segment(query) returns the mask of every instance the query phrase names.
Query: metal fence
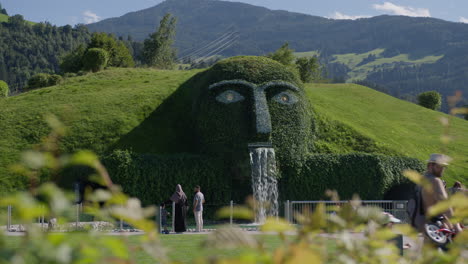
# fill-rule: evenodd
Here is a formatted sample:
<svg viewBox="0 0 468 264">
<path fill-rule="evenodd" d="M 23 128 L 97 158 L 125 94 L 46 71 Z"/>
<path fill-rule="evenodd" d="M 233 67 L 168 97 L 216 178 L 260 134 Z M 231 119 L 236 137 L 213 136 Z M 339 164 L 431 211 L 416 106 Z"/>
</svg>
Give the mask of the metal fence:
<svg viewBox="0 0 468 264">
<path fill-rule="evenodd" d="M 286 220 L 293 224 L 297 224 L 297 220 L 295 215 L 300 214 L 306 217 L 314 211 L 317 205 L 321 203 L 325 205 L 326 211 L 327 213 L 331 213 L 336 210 L 336 208 L 351 201 L 291 201 L 287 200 L 284 205 L 284 216 Z M 362 206 L 371 206 L 381 208 L 385 212 L 389 213 L 393 215 L 404 223 L 409 223 L 409 217 L 407 211 L 407 207 L 408 201 L 404 200 L 367 200 L 365 201 L 361 201 Z"/>
<path fill-rule="evenodd" d="M 238 220 L 233 217 L 235 203 L 231 200 L 229 205 L 223 204 L 208 204 L 204 205 L 204 227 L 209 230 L 215 228 L 220 224 L 241 225 L 249 223 L 245 220 Z M 348 203 L 350 201 L 285 201 L 283 211 L 285 215 L 280 215 L 293 224 L 297 224 L 297 220 L 295 217 L 298 213 L 306 217 L 314 211 L 317 205 L 322 202 L 325 205 L 327 213 L 332 213 L 335 207 Z M 370 200 L 361 202 L 363 206 L 372 206 L 380 208 L 385 212 L 390 213 L 405 223 L 409 223 L 409 218 L 407 212 L 407 205 L 408 201 L 391 201 L 379 200 L 375 201 Z M 72 215 L 69 219 L 70 222 L 65 225 L 58 226 L 53 230 L 64 231 L 72 231 L 81 229 L 88 224 L 93 223 L 94 217 L 83 212 L 83 204 L 76 204 L 72 211 Z M 160 231 L 174 232 L 175 207 L 174 203 L 165 206 L 165 208 L 159 207 L 154 220 Z M 24 231 L 24 227 L 15 216 L 15 208 L 12 206 L 0 207 L 0 226 L 6 225 L 6 231 Z M 118 218 L 114 223 L 109 224 L 113 230 L 127 231 L 135 229 L 133 227 Z M 214 212 L 223 207 L 230 207 L 230 215 L 228 219 L 223 219 L 219 220 L 214 217 Z M 36 223 L 45 230 L 49 229 L 49 220 L 43 216 L 39 216 Z M 188 231 L 192 231 L 195 227 L 193 216 L 190 210 L 187 214 Z"/>
</svg>

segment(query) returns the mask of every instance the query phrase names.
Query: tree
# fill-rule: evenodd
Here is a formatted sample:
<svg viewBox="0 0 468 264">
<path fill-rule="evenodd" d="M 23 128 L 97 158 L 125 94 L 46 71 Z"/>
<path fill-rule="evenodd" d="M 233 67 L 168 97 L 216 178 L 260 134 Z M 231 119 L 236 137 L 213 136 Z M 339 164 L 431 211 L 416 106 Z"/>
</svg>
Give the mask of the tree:
<svg viewBox="0 0 468 264">
<path fill-rule="evenodd" d="M 59 66 L 62 72 L 76 72 L 80 71 L 83 67 L 83 62 L 82 60 L 84 55 L 86 51 L 86 49 L 84 45 L 79 45 L 76 49 L 67 54 L 61 59 L 60 66 Z"/>
<path fill-rule="evenodd" d="M 288 66 L 292 65 L 295 59 L 294 54 L 294 50 L 290 49 L 289 46 L 288 42 L 284 43 L 279 49 L 272 53 L 266 55 L 266 57 L 270 58 L 279 62 L 284 65 Z"/>
<path fill-rule="evenodd" d="M 418 104 L 429 109 L 436 110 L 438 110 L 441 106 L 442 101 L 441 96 L 438 92 L 434 91 L 427 91 L 429 92 L 424 92 L 419 94 L 418 97 Z"/>
<path fill-rule="evenodd" d="M 8 85 L 5 81 L 1 80 L 0 81 L 0 98 L 3 97 L 8 97 L 9 93 L 9 89 Z"/>
<path fill-rule="evenodd" d="M 105 33 L 93 33 L 91 40 L 87 47 L 87 50 L 94 48 L 99 48 L 105 50 L 108 54 L 108 66 L 115 67 L 134 67 L 134 62 L 129 50 L 122 41 L 117 41 L 113 35 L 109 35 Z"/>
<path fill-rule="evenodd" d="M 109 56 L 106 50 L 99 48 L 92 48 L 88 50 L 87 50 L 83 58 L 83 65 L 85 70 L 90 70 L 94 72 L 100 71 L 106 67 L 109 57 Z"/>
<path fill-rule="evenodd" d="M 0 14 L 8 15 L 8 14 L 5 8 L 2 8 L 1 2 L 0 4 Z"/>
<path fill-rule="evenodd" d="M 321 79 L 321 72 L 320 65 L 317 58 L 315 57 L 305 58 L 307 57 L 301 57 L 303 58 L 298 58 L 295 63 L 296 63 L 296 67 L 298 68 L 300 77 L 303 82 L 310 82 L 314 80 L 318 80 Z"/>
<path fill-rule="evenodd" d="M 160 22 L 160 25 L 157 31 L 149 36 L 149 38 L 144 40 L 143 55 L 143 62 L 149 66 L 155 67 L 163 69 L 173 69 L 174 63 L 176 56 L 176 52 L 173 46 L 175 34 L 175 25 L 177 20 L 168 13 L 163 18 Z"/>
</svg>

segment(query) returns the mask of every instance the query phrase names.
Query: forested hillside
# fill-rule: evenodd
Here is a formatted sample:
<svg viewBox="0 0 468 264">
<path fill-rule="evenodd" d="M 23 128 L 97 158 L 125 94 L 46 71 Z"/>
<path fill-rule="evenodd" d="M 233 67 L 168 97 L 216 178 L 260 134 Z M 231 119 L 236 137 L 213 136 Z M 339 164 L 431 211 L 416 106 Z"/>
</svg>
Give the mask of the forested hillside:
<svg viewBox="0 0 468 264">
<path fill-rule="evenodd" d="M 74 28 L 69 25 L 58 27 L 54 26 L 49 23 L 32 23 L 23 19 L 21 15 L 10 16 L 6 22 L 0 23 L 0 79 L 7 82 L 13 94 L 19 92 L 31 76 L 37 73 L 53 73 L 59 71 L 59 63 L 61 56 L 77 47 L 81 44 L 85 44 L 90 38 L 90 34 L 87 28 L 83 26 L 77 26 Z"/>
<path fill-rule="evenodd" d="M 445 96 L 453 95 L 454 90 L 461 90 L 468 95 L 468 89 L 465 85 L 468 81 L 468 24 L 450 22 L 432 18 L 396 16 L 383 16 L 354 20 L 337 20 L 284 11 L 272 10 L 242 3 L 212 0 L 167 0 L 156 6 L 143 10 L 129 13 L 117 18 L 108 19 L 86 26 L 92 31 L 112 32 L 119 36 L 131 36 L 140 42 L 157 28 L 159 20 L 167 13 L 171 13 L 178 19 L 175 45 L 178 49 L 179 57 L 198 56 L 215 53 L 227 56 L 238 55 L 262 55 L 278 49 L 285 41 L 289 42 L 289 46 L 299 52 L 313 51 L 321 57 L 322 63 L 327 65 L 327 78 L 355 81 L 356 73 L 360 79 L 385 87 L 390 94 L 400 97 L 414 96 L 421 91 L 436 90 Z M 367 55 L 354 64 L 350 64 L 336 58 L 348 54 Z M 377 57 L 369 56 L 375 49 L 381 51 Z M 443 104 L 445 111 L 448 104 Z M 366 70 L 357 67 L 364 66 Z"/>
</svg>

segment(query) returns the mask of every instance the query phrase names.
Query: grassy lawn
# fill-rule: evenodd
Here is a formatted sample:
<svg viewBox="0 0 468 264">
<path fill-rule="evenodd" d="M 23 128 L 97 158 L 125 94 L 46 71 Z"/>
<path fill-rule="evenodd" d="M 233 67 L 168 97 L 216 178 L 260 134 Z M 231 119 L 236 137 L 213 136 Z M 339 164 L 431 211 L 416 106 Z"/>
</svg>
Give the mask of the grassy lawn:
<svg viewBox="0 0 468 264">
<path fill-rule="evenodd" d="M 307 93 L 311 103 L 319 114 L 340 122 L 350 127 L 359 133 L 374 140 L 378 144 L 394 151 L 399 154 L 424 160 L 428 158 L 430 153 L 445 153 L 451 156 L 454 160 L 445 173 L 448 186 L 452 184 L 454 180 L 467 181 L 468 163 L 467 153 L 468 147 L 468 124 L 466 120 L 452 117 L 440 112 L 430 110 L 409 102 L 403 101 L 368 88 L 352 84 L 307 84 Z M 447 146 L 443 145 L 440 139 L 444 129 L 440 121 L 443 116 L 450 120 L 449 134 L 452 140 Z"/>
<path fill-rule="evenodd" d="M 240 248 L 232 249 L 215 249 L 203 247 L 202 242 L 206 239 L 207 235 L 205 234 L 171 234 L 169 235 L 161 235 L 160 237 L 162 244 L 168 251 L 168 255 L 171 260 L 183 263 L 190 263 L 199 258 L 211 256 L 234 257 L 244 252 L 248 252 L 249 250 Z M 124 241 L 131 249 L 130 256 L 135 262 L 139 264 L 154 263 L 154 260 L 147 254 L 143 250 L 137 249 L 137 245 L 141 242 L 142 236 L 135 235 L 137 236 L 122 236 L 117 238 Z M 281 243 L 281 241 L 277 235 L 255 235 L 256 239 L 263 242 L 265 249 L 271 251 L 278 247 Z M 6 247 L 19 247 L 21 237 L 8 237 Z"/>
</svg>

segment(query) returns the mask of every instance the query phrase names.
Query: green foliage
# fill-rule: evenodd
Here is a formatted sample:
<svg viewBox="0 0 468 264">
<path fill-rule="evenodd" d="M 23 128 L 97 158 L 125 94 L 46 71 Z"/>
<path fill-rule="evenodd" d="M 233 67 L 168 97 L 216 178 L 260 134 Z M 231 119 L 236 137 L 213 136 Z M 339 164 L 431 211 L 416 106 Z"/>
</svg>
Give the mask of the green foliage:
<svg viewBox="0 0 468 264">
<path fill-rule="evenodd" d="M 50 86 L 49 85 L 50 74 L 44 73 L 40 73 L 31 77 L 28 81 L 28 89 L 38 88 Z"/>
<path fill-rule="evenodd" d="M 76 49 L 67 54 L 61 59 L 60 66 L 61 71 L 65 73 L 74 73 L 79 71 L 84 68 L 83 67 L 83 57 L 86 51 L 86 49 L 84 45 L 79 45 Z"/>
<path fill-rule="evenodd" d="M 89 40 L 90 34 L 85 26 L 77 26 L 74 28 L 67 26 L 59 27 L 53 26 L 49 23 L 37 23 L 31 26 L 31 23 L 17 21 L 13 23 L 8 22 L 4 23 L 0 23 L 0 79 L 6 81 L 9 85 L 11 92 L 16 93 L 21 92 L 22 88 L 26 86 L 29 79 L 34 75 L 38 73 L 53 73 L 58 71 L 59 63 L 60 58 L 66 53 L 71 51 L 81 44 L 83 44 Z"/>
<path fill-rule="evenodd" d="M 167 13 L 160 22 L 159 26 L 158 31 L 150 35 L 148 39 L 145 39 L 144 43 L 143 52 L 143 62 L 149 66 L 164 69 L 172 69 L 174 65 L 174 62 L 176 55 L 175 49 L 172 46 L 174 41 L 175 33 L 175 27 L 177 19 L 175 17 L 171 17 L 171 14 Z"/>
<path fill-rule="evenodd" d="M 122 41 L 116 40 L 113 35 L 109 35 L 105 33 L 93 33 L 91 40 L 87 47 L 87 50 L 94 48 L 99 48 L 103 49 L 107 52 L 109 57 L 108 62 L 108 66 L 113 67 L 134 67 L 134 62 L 129 50 Z"/>
<path fill-rule="evenodd" d="M 289 48 L 289 42 L 285 42 L 279 49 L 274 52 L 267 55 L 266 54 L 267 57 L 279 62 L 282 64 L 287 66 L 292 65 L 295 59 L 294 52 L 295 51 Z"/>
<path fill-rule="evenodd" d="M 418 97 L 418 104 L 424 107 L 433 110 L 439 110 L 442 102 L 441 96 L 438 92 L 434 91 L 427 91 L 429 92 L 424 92 L 419 94 Z"/>
<path fill-rule="evenodd" d="M 116 183 L 122 186 L 124 192 L 140 199 L 144 205 L 158 204 L 167 200 L 173 192 L 177 184 L 181 184 L 186 193 L 190 194 L 192 189 L 197 185 L 201 186 L 209 204 L 228 204 L 231 199 L 232 186 L 231 179 L 225 176 L 225 168 L 222 160 L 218 158 L 211 158 L 185 154 L 171 155 L 157 155 L 133 153 L 128 151 L 117 150 L 103 159 L 103 163 L 107 168 L 112 179 Z"/>
<path fill-rule="evenodd" d="M 320 200 L 325 198 L 325 191 L 330 189 L 339 191 L 341 198 L 346 199 L 351 199 L 354 194 L 358 194 L 362 199 L 379 200 L 384 198 L 384 194 L 391 189 L 391 188 L 408 182 L 404 176 L 403 171 L 409 169 L 421 172 L 424 172 L 424 164 L 417 159 L 404 157 L 393 157 L 381 155 L 358 153 L 352 153 L 343 155 L 329 154 L 323 154 L 309 155 L 305 160 L 299 174 L 281 178 L 280 185 L 280 194 L 284 199 L 299 200 Z"/>
<path fill-rule="evenodd" d="M 52 86 L 60 84 L 62 81 L 62 76 L 55 74 L 51 74 L 48 79 L 48 86 Z"/>
<path fill-rule="evenodd" d="M 61 83 L 62 82 L 62 78 L 60 75 L 54 74 L 40 73 L 35 75 L 28 80 L 28 89 L 39 88 L 57 85 Z"/>
<path fill-rule="evenodd" d="M 9 93 L 9 88 L 7 83 L 2 80 L 0 80 L 0 97 L 8 97 Z"/>
<path fill-rule="evenodd" d="M 321 77 L 321 71 L 319 63 L 317 57 L 311 57 L 309 58 L 303 57 L 296 59 L 296 67 L 298 68 L 301 80 L 304 82 L 310 82 L 314 80 L 319 80 Z"/>
<path fill-rule="evenodd" d="M 96 72 L 104 69 L 107 65 L 109 57 L 107 52 L 103 49 L 99 48 L 91 48 L 86 51 L 86 52 L 83 57 L 83 68 L 84 70 L 88 70 L 94 72 Z"/>
<path fill-rule="evenodd" d="M 271 142 L 275 148 L 281 165 L 297 163 L 307 152 L 312 150 L 314 124 L 312 114 L 304 93 L 301 82 L 296 74 L 280 63 L 265 57 L 241 56 L 220 61 L 208 70 L 200 74 L 195 81 L 194 88 L 197 93 L 194 97 L 195 101 L 194 110 L 195 117 L 194 122 L 200 152 L 227 156 L 237 162 L 248 163 L 240 166 L 249 168 L 246 148 L 249 143 L 260 142 Z M 238 92 L 244 96 L 245 100 L 229 104 L 221 103 L 216 99 L 227 87 L 213 90 L 207 88 L 212 84 L 227 80 L 242 80 L 257 86 L 254 90 L 266 83 L 273 81 L 282 81 L 297 86 L 298 91 L 290 91 L 284 86 L 280 85 L 266 92 L 266 103 L 260 107 L 255 105 L 260 100 L 251 89 L 245 86 L 232 84 L 231 90 Z M 258 122 L 263 118 L 256 112 L 269 113 L 272 132 L 265 133 L 258 131 Z M 297 102 L 289 105 L 281 104 L 273 98 L 285 90 L 297 99 Z"/>
</svg>

